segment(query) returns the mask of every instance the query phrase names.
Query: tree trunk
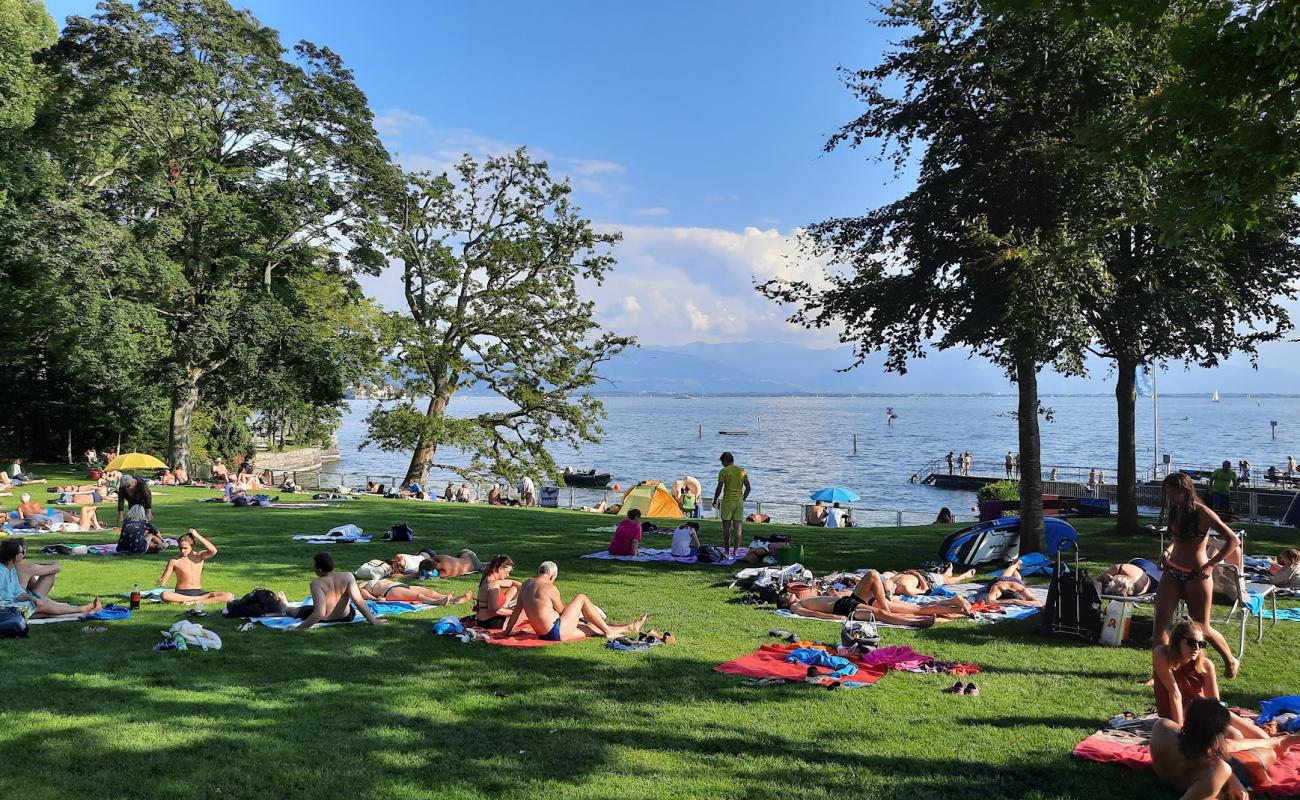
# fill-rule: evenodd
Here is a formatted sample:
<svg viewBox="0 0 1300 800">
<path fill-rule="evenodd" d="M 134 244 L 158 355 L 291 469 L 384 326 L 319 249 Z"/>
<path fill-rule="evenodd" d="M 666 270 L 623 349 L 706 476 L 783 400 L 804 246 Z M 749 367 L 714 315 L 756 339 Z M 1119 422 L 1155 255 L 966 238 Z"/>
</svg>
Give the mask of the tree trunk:
<svg viewBox="0 0 1300 800">
<path fill-rule="evenodd" d="M 1118 425 L 1118 453 L 1116 479 L 1118 507 L 1118 531 L 1122 534 L 1138 534 L 1138 508 L 1135 419 L 1135 384 L 1137 368 L 1136 360 L 1120 356 L 1117 360 L 1117 385 L 1115 390 Z"/>
<path fill-rule="evenodd" d="M 427 483 L 429 468 L 436 454 L 438 442 L 423 435 L 413 454 L 405 476 L 405 482 L 417 481 L 428 491 Z M 433 396 L 430 400 L 427 416 L 433 418 L 442 418 L 445 414 L 452 392 L 441 388 L 436 388 Z"/>
<path fill-rule="evenodd" d="M 187 367 L 186 372 L 188 379 L 184 381 L 174 390 L 171 403 L 172 409 L 169 428 L 168 457 L 167 463 L 170 467 L 180 463 L 187 470 L 191 469 L 190 458 L 190 443 L 193 415 L 200 399 L 199 381 L 203 371 L 193 367 Z"/>
<path fill-rule="evenodd" d="M 1018 358 L 1016 370 L 1016 380 L 1019 392 L 1018 428 L 1021 465 L 1020 490 L 1020 553 L 1045 552 L 1045 542 L 1042 499 L 1041 446 L 1038 416 L 1037 365 L 1032 358 Z"/>
</svg>

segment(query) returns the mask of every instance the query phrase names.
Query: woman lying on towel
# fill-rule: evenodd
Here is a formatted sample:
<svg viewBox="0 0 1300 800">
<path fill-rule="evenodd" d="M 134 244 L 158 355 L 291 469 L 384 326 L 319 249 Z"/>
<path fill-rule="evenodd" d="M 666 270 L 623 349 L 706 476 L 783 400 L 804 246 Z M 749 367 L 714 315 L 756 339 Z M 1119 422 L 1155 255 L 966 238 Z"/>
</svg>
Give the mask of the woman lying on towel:
<svg viewBox="0 0 1300 800">
<path fill-rule="evenodd" d="M 474 617 L 478 626 L 488 630 L 499 630 L 503 629 L 515 607 L 521 582 L 509 578 L 514 566 L 512 559 L 506 555 L 498 555 L 484 568 L 474 604 Z"/>
<path fill-rule="evenodd" d="M 1183 798 L 1246 798 L 1251 790 L 1265 780 L 1269 769 L 1289 750 L 1300 745 L 1300 734 L 1268 739 L 1232 739 L 1232 714 L 1218 702 L 1198 698 L 1189 705 L 1185 721 L 1176 723 L 1166 719 L 1158 720 L 1150 740 L 1150 753 L 1153 770 L 1165 782 L 1183 793 Z"/>
<path fill-rule="evenodd" d="M 433 564 L 432 578 L 449 578 L 462 576 L 480 570 L 483 566 L 474 551 L 467 549 L 462 549 L 456 557 L 437 553 L 431 550 L 426 549 L 421 551 Z"/>
<path fill-rule="evenodd" d="M 370 600 L 394 602 L 419 603 L 444 606 L 466 602 L 473 597 L 473 592 L 465 592 L 462 596 L 445 595 L 424 587 L 414 587 L 384 578 L 378 578 L 359 585 L 361 594 L 364 598 Z"/>
<path fill-rule="evenodd" d="M 1217 677 L 1214 665 L 1203 653 L 1209 644 L 1204 627 L 1185 617 L 1169 631 L 1168 644 L 1154 646 L 1152 653 L 1154 686 L 1157 712 L 1161 717 L 1182 725 L 1189 705 L 1199 697 L 1219 701 Z M 1250 720 L 1235 714 L 1230 715 L 1231 726 L 1225 736 L 1234 739 L 1267 739 L 1267 734 Z"/>
<path fill-rule="evenodd" d="M 834 620 L 873 620 L 889 624 L 917 628 L 928 628 L 940 619 L 946 620 L 969 617 L 971 613 L 971 604 L 963 598 L 957 597 L 923 606 L 889 600 L 888 592 L 879 573 L 872 571 L 861 577 L 852 590 L 827 596 L 817 596 L 794 601 L 788 605 L 789 611 L 798 616 Z"/>
<path fill-rule="evenodd" d="M 1135 558 L 1126 563 L 1117 563 L 1110 566 L 1102 575 L 1100 579 L 1103 587 L 1102 593 L 1106 595 L 1127 597 L 1147 595 L 1155 592 L 1163 573 L 1156 563 L 1144 558 Z"/>
<path fill-rule="evenodd" d="M 25 570 L 19 571 L 26 557 L 26 544 L 23 538 L 10 538 L 0 541 L 0 606 L 15 606 L 27 618 L 42 618 L 94 613 L 102 608 L 102 603 L 97 596 L 92 603 L 80 607 L 53 601 L 32 587 L 35 582 L 24 579 Z"/>
<path fill-rule="evenodd" d="M 963 582 L 975 576 L 973 569 L 959 575 L 953 575 L 953 565 L 949 562 L 941 573 L 915 569 L 898 572 L 885 571 L 881 574 L 887 589 L 891 596 L 918 596 L 929 595 L 934 588 Z"/>
<path fill-rule="evenodd" d="M 93 531 L 102 529 L 94 506 L 84 506 L 78 510 L 77 514 L 51 509 L 32 501 L 29 494 L 23 493 L 17 510 L 24 523 L 34 528 L 51 529 L 56 525 L 64 525 L 75 526 L 78 531 Z"/>
<path fill-rule="evenodd" d="M 985 600 L 990 603 L 1006 604 L 1035 607 L 1041 607 L 1044 603 L 1027 588 L 1019 572 L 1021 561 L 1017 559 L 1003 571 L 1001 575 L 989 582 L 987 594 Z"/>
</svg>

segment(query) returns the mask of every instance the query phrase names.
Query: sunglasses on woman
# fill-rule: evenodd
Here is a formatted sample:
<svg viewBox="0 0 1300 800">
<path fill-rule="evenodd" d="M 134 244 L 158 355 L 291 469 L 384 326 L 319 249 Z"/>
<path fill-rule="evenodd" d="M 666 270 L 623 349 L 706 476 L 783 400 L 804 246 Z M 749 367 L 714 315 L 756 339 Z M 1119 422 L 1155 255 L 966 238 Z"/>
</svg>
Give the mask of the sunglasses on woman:
<svg viewBox="0 0 1300 800">
<path fill-rule="evenodd" d="M 1203 639 L 1199 639 L 1190 637 L 1186 637 L 1184 641 L 1191 647 L 1198 650 L 1204 650 L 1207 646 L 1207 641 Z"/>
</svg>

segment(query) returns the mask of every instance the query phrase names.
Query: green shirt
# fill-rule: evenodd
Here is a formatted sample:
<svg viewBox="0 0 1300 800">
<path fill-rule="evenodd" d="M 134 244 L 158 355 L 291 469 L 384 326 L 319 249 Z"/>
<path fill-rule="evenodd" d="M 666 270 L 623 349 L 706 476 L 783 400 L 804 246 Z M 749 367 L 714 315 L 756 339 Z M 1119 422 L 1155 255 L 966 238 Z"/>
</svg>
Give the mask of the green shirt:
<svg viewBox="0 0 1300 800">
<path fill-rule="evenodd" d="M 693 493 L 685 493 L 682 498 L 681 507 L 684 511 L 693 511 L 696 504 L 696 499 Z"/>
<path fill-rule="evenodd" d="M 719 472 L 718 481 L 723 487 L 722 500 L 739 500 L 743 498 L 743 489 L 744 483 L 747 478 L 747 472 L 737 465 L 732 464 L 722 468 Z"/>
<path fill-rule="evenodd" d="M 1237 478 L 1234 470 L 1221 468 L 1216 470 L 1212 475 L 1211 482 L 1211 491 L 1217 494 L 1228 494 Z"/>
</svg>

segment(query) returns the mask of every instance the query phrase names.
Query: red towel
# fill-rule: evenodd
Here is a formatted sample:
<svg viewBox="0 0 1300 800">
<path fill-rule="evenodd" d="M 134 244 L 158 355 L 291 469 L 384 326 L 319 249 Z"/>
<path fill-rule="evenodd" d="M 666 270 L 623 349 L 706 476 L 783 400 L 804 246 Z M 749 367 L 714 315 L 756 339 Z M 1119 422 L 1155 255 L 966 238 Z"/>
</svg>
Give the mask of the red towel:
<svg viewBox="0 0 1300 800">
<path fill-rule="evenodd" d="M 508 637 L 504 636 L 501 631 L 490 631 L 491 637 L 487 641 L 492 644 L 514 647 L 534 647 L 551 645 L 564 643 L 548 639 L 542 639 L 536 634 L 532 633 L 529 623 L 525 620 L 520 622 L 513 634 Z M 582 639 L 573 639 L 567 641 L 582 641 Z"/>
<path fill-rule="evenodd" d="M 1118 763 L 1136 770 L 1151 769 L 1151 760 L 1148 747 L 1144 745 L 1124 745 L 1109 741 L 1097 733 L 1078 743 L 1073 754 L 1081 759 L 1106 763 Z M 1257 793 L 1267 796 L 1300 796 L 1300 750 L 1292 749 L 1268 771 L 1268 783 L 1256 787 Z"/>
<path fill-rule="evenodd" d="M 769 677 L 801 681 L 806 678 L 808 666 L 801 663 L 787 663 L 784 658 L 799 645 L 786 644 L 782 645 L 765 645 L 756 652 L 728 662 L 715 666 L 715 670 L 725 673 L 762 678 Z M 876 665 L 870 666 L 861 664 L 854 659 L 849 660 L 858 667 L 858 673 L 843 680 L 868 684 L 874 683 L 888 671 L 888 667 Z M 822 669 L 821 674 L 829 674 L 830 670 Z"/>
</svg>

